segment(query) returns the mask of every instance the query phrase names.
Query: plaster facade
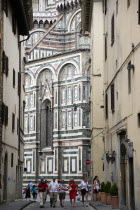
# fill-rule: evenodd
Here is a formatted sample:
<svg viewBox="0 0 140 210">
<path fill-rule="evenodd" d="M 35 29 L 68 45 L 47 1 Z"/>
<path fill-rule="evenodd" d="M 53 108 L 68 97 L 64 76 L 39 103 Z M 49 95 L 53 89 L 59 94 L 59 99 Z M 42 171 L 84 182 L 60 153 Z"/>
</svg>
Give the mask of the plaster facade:
<svg viewBox="0 0 140 210">
<path fill-rule="evenodd" d="M 24 14 L 24 19 L 21 11 L 20 18 L 19 17 L 16 8 L 20 11 L 20 6 L 18 2 L 14 2 L 15 9 L 13 6 L 13 2 L 7 1 L 3 1 L 1 7 L 1 38 L 1 73 L 0 78 L 1 82 L 0 113 L 0 154 L 0 202 L 4 201 L 8 202 L 22 197 L 22 184 L 23 156 L 23 150 L 24 144 L 21 132 L 23 133 L 23 123 L 20 122 L 23 121 L 23 106 L 24 102 L 23 91 L 23 87 L 22 83 L 19 78 L 20 73 L 23 72 L 23 65 L 24 46 L 19 42 L 21 39 L 20 35 L 28 35 L 25 31 L 20 30 L 19 23 L 26 29 L 28 30 L 24 23 L 27 13 Z M 16 22 L 17 18 L 19 18 L 18 21 Z M 26 11 L 28 12 L 28 8 Z"/>
<path fill-rule="evenodd" d="M 138 1 L 117 1 L 107 1 L 107 6 L 105 12 L 104 20 L 105 48 L 106 57 L 105 55 L 105 81 L 104 79 L 105 91 L 106 113 L 105 128 L 106 156 L 110 155 L 115 157 L 114 161 L 108 160 L 106 162 L 106 179 L 113 182 L 117 182 L 119 191 L 119 203 L 121 209 L 140 209 L 140 202 L 138 196 L 140 192 L 139 178 L 138 174 L 140 169 L 139 160 L 139 111 L 139 91 L 140 89 L 138 80 L 139 76 L 139 55 L 140 51 L 139 46 L 139 37 L 140 33 L 139 20 L 139 16 L 140 2 Z"/>
<path fill-rule="evenodd" d="M 89 168 L 86 164 L 86 159 L 90 159 L 90 78 L 89 53 L 90 39 L 89 35 L 83 35 L 81 32 L 81 16 L 80 1 L 71 2 L 71 1 L 57 1 L 40 1 L 39 5 L 33 0 L 34 12 L 34 28 L 29 39 L 26 43 L 27 61 L 25 68 L 26 75 L 25 80 L 25 101 L 26 103 L 24 117 L 25 122 L 24 131 L 24 140 L 25 144 L 24 157 L 25 167 L 27 170 L 24 174 L 24 186 L 31 180 L 37 184 L 41 176 L 47 180 L 54 177 L 68 181 L 72 177 L 79 181 L 85 176 L 89 175 Z"/>
</svg>

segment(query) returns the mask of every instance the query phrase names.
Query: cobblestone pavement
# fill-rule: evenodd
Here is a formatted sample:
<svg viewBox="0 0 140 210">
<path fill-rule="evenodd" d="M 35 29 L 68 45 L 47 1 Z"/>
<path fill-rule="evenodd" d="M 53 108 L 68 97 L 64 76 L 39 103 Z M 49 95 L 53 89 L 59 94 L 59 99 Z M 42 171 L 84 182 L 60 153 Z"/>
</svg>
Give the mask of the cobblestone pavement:
<svg viewBox="0 0 140 210">
<path fill-rule="evenodd" d="M 53 210 L 53 209 L 60 210 L 66 209 L 69 210 L 93 210 L 93 208 L 84 206 L 83 208 L 82 202 L 78 202 L 76 203 L 76 207 L 71 207 L 70 202 L 68 201 L 66 201 L 64 207 L 61 207 L 59 203 L 59 202 L 58 200 L 55 208 L 51 207 L 50 208 L 50 203 L 47 201 L 44 206 L 44 209 Z M 35 202 L 37 203 L 33 203 L 26 207 L 24 210 L 40 210 L 40 207 L 39 202 Z"/>
</svg>

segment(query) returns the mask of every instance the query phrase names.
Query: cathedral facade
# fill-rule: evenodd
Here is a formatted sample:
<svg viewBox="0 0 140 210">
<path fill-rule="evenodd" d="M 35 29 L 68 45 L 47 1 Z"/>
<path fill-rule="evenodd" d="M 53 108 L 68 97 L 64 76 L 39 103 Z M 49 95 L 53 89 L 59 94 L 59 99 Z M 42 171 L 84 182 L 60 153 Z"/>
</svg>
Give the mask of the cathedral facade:
<svg viewBox="0 0 140 210">
<path fill-rule="evenodd" d="M 88 176 L 90 172 L 90 168 L 86 164 L 86 159 L 90 159 L 90 134 L 91 136 L 90 122 L 90 55 L 89 51 L 90 47 L 90 37 L 88 33 L 83 33 L 81 29 L 81 0 L 72 0 L 33 0 L 34 20 L 34 27 L 29 38 L 26 42 L 25 88 L 25 101 L 24 124 L 24 143 L 25 141 L 24 158 L 25 169 L 24 176 L 24 184 L 26 184 L 31 180 L 36 183 L 42 177 L 46 179 L 50 179 L 55 176 L 58 179 L 65 179 L 67 182 L 71 177 L 80 182 L 83 176 Z"/>
</svg>

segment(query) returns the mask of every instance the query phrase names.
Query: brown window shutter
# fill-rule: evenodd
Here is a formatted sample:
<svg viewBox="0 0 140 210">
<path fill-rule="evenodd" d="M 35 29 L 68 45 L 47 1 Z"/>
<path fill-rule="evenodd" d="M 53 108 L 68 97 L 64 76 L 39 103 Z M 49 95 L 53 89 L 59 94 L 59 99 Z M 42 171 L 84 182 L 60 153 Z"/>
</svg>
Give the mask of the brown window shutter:
<svg viewBox="0 0 140 210">
<path fill-rule="evenodd" d="M 15 70 L 13 68 L 13 86 L 15 89 Z"/>
<path fill-rule="evenodd" d="M 16 131 L 15 130 L 15 114 L 12 113 L 12 132 Z"/>
<path fill-rule="evenodd" d="M 14 13 L 12 16 L 12 30 L 15 36 L 16 32 L 16 18 Z"/>
<path fill-rule="evenodd" d="M 108 119 L 108 95 L 106 93 L 105 100 L 105 109 L 106 119 Z"/>
<path fill-rule="evenodd" d="M 20 95 L 21 89 L 21 75 L 18 71 L 18 95 Z"/>
<path fill-rule="evenodd" d="M 6 61 L 5 56 L 6 58 L 5 53 L 3 50 L 2 57 L 2 72 L 5 73 L 6 69 L 5 70 L 6 65 Z"/>
<path fill-rule="evenodd" d="M 112 84 L 111 87 L 111 109 L 113 113 L 115 110 L 115 96 L 114 92 L 115 92 L 114 88 L 114 84 Z"/>
<path fill-rule="evenodd" d="M 4 103 L 2 103 L 2 107 L 1 118 L 1 123 L 4 124 L 4 117 L 5 107 Z"/>
<path fill-rule="evenodd" d="M 114 23 L 115 25 L 114 20 L 114 13 L 111 20 L 111 46 L 113 46 L 115 39 L 115 30 L 114 32 L 115 28 Z"/>
<path fill-rule="evenodd" d="M 105 62 L 107 58 L 107 37 L 105 35 Z"/>
<path fill-rule="evenodd" d="M 8 106 L 5 106 L 5 126 L 9 125 L 8 124 Z"/>
<path fill-rule="evenodd" d="M 9 59 L 6 55 L 5 59 L 6 65 L 5 64 L 6 69 L 5 72 L 6 76 L 8 76 L 9 68 Z"/>
</svg>

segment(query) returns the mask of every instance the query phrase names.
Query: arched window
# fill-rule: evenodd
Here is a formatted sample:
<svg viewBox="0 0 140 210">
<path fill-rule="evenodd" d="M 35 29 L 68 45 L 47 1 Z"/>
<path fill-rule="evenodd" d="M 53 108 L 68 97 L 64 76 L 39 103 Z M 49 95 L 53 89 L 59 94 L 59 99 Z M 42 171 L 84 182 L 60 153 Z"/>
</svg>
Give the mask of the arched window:
<svg viewBox="0 0 140 210">
<path fill-rule="evenodd" d="M 73 78 L 76 74 L 76 70 L 75 66 L 71 64 L 68 64 L 64 66 L 61 71 L 59 78 L 60 81 L 68 80 Z"/>
</svg>

